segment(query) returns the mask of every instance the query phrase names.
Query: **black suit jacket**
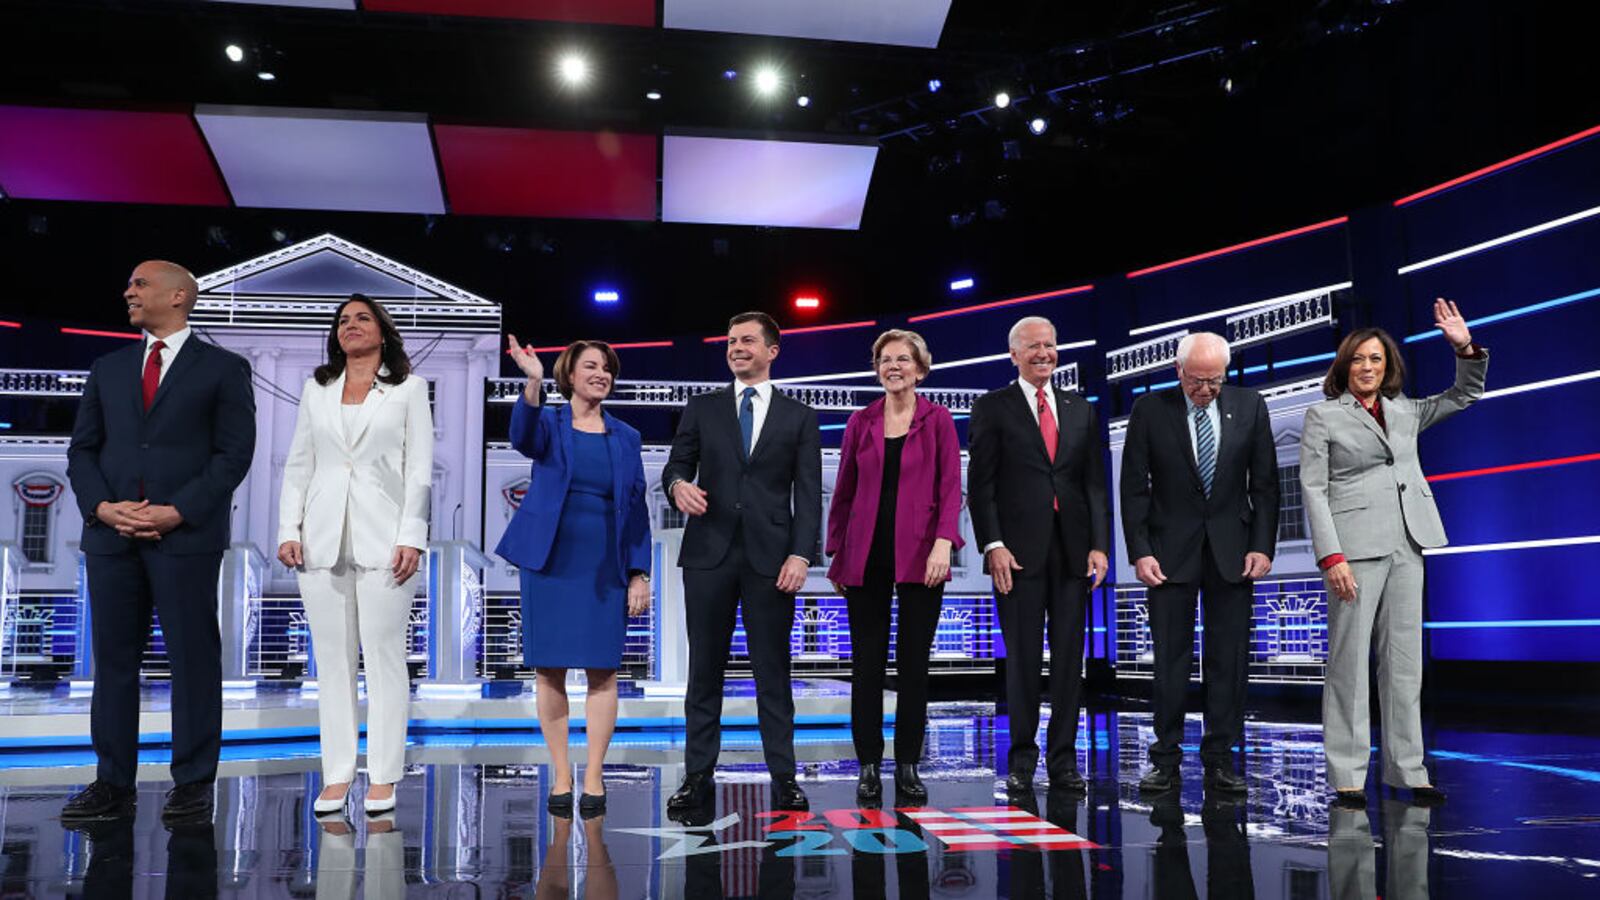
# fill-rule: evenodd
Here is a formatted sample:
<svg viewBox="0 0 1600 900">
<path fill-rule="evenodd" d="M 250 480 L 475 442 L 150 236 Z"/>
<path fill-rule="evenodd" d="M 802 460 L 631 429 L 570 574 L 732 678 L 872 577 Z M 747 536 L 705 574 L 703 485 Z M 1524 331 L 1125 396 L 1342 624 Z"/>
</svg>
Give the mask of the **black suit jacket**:
<svg viewBox="0 0 1600 900">
<path fill-rule="evenodd" d="M 695 482 L 707 492 L 708 510 L 704 515 L 688 519 L 678 561 L 683 568 L 704 569 L 716 567 L 727 554 L 736 529 L 741 527 L 747 560 L 754 571 L 775 577 L 787 557 L 794 554 L 814 563 L 821 523 L 821 456 L 817 412 L 774 388 L 771 403 L 750 460 L 745 460 L 732 386 L 691 398 L 685 406 L 661 480 L 670 502 L 672 484 L 679 480 Z"/>
<path fill-rule="evenodd" d="M 1052 387 L 1056 398 L 1058 426 L 1058 451 L 1052 465 L 1027 398 L 1014 382 L 980 397 L 973 406 L 969 426 L 970 454 L 968 476 L 969 504 L 979 548 L 1001 540 L 1023 568 L 1021 578 L 1043 571 L 1054 517 L 1059 516 L 1063 546 L 1069 570 L 1081 575 L 1087 568 L 1087 556 L 1090 550 L 1109 551 L 1109 517 L 1102 441 L 1093 407 L 1083 396 Z M 1059 513 L 1052 509 L 1052 498 L 1059 500 Z"/>
<path fill-rule="evenodd" d="M 1230 582 L 1241 582 L 1246 552 L 1260 552 L 1272 558 L 1275 549 L 1280 488 L 1269 413 L 1263 398 L 1255 390 L 1225 385 L 1217 399 L 1221 421 L 1211 496 L 1205 496 L 1188 430 L 1187 407 L 1181 389 L 1173 388 L 1146 395 L 1135 403 L 1128 426 L 1120 482 L 1123 523 L 1130 564 L 1143 556 L 1155 556 L 1169 581 L 1192 582 L 1201 580 L 1201 547 L 1208 537 L 1221 575 Z"/>
<path fill-rule="evenodd" d="M 143 408 L 142 385 L 145 348 L 144 340 L 95 360 L 86 381 L 68 451 L 68 475 L 85 522 L 80 548 L 88 554 L 110 554 L 126 551 L 134 543 L 97 519 L 94 512 L 101 501 L 139 500 L 141 487 L 152 504 L 175 506 L 184 521 L 154 545 L 165 553 L 182 554 L 225 551 L 229 543 L 232 494 L 250 467 L 255 445 L 255 406 L 249 362 L 238 355 L 207 343 L 192 332 L 172 361 L 147 413 Z"/>
</svg>

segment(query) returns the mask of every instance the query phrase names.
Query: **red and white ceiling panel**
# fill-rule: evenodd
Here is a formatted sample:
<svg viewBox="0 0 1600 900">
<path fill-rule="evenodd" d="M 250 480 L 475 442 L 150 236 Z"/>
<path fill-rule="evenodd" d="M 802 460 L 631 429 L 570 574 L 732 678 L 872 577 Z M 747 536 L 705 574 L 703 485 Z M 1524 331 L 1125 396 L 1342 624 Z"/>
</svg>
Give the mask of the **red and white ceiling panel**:
<svg viewBox="0 0 1600 900">
<path fill-rule="evenodd" d="M 220 206 L 228 205 L 229 197 L 207 152 L 206 145 L 187 111 L 121 111 L 14 106 L 0 106 L 0 186 L 8 197 L 30 199 Z"/>
<path fill-rule="evenodd" d="M 663 138 L 662 218 L 664 222 L 843 229 L 859 229 L 878 149 L 876 144 L 820 143 L 674 135 Z"/>
<path fill-rule="evenodd" d="M 652 27 L 656 25 L 656 0 L 363 0 L 362 7 L 369 11 L 556 21 Z"/>
<path fill-rule="evenodd" d="M 244 107 L 198 106 L 194 114 L 238 206 L 251 207 L 411 213 L 444 213 L 445 206 L 426 118 L 421 115 Z"/>
<path fill-rule="evenodd" d="M 622 134 L 611 132 L 575 132 L 440 124 L 433 127 L 452 210 L 458 214 L 630 220 L 654 220 L 656 213 L 657 136 L 650 134 Z"/>
<path fill-rule="evenodd" d="M 921 47 L 937 47 L 951 4 L 949 0 L 761 0 L 663 0 L 663 25 L 668 28 Z"/>
</svg>

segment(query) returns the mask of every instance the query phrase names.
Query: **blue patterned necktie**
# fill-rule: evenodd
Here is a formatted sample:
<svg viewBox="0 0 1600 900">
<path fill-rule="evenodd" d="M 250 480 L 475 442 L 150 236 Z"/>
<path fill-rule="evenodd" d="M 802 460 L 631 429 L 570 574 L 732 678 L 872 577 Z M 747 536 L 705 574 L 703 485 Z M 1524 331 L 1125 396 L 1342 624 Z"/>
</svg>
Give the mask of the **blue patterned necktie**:
<svg viewBox="0 0 1600 900">
<path fill-rule="evenodd" d="M 1196 441 L 1196 453 L 1199 472 L 1205 493 L 1208 498 L 1212 490 L 1215 468 L 1215 438 L 1211 422 L 1204 407 L 1195 407 L 1194 414 Z"/>
<path fill-rule="evenodd" d="M 754 424 L 753 400 L 758 390 L 754 387 L 747 387 L 742 391 L 743 397 L 739 412 L 739 420 L 744 457 L 748 461 L 752 447 Z"/>
</svg>

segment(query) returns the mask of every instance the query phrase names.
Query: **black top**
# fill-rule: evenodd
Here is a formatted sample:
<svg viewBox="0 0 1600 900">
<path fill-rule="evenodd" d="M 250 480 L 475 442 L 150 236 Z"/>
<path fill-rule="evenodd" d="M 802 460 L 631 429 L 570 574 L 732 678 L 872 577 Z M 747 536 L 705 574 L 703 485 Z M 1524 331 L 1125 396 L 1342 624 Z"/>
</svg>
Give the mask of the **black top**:
<svg viewBox="0 0 1600 900">
<path fill-rule="evenodd" d="M 894 549 L 895 517 L 902 452 L 906 438 L 905 434 L 897 437 L 884 439 L 884 465 L 874 531 L 865 573 L 868 580 L 877 581 L 886 576 L 893 581 L 895 568 Z"/>
</svg>

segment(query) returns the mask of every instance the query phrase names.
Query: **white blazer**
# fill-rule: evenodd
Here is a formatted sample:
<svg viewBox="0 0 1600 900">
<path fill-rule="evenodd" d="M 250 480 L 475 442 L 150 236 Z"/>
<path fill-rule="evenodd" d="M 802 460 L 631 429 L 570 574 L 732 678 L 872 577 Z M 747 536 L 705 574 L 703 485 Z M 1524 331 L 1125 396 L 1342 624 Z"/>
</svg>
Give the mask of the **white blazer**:
<svg viewBox="0 0 1600 900">
<path fill-rule="evenodd" d="M 363 568 L 388 568 L 396 546 L 427 547 L 434 436 L 425 380 L 411 374 L 400 386 L 377 381 L 357 414 L 350 436 L 346 435 L 341 413 L 344 373 L 324 386 L 309 378 L 302 391 L 293 440 L 286 463 L 280 499 L 278 542 L 301 541 L 305 568 L 332 568 L 338 561 L 344 529 L 349 527 L 353 562 Z"/>
</svg>

